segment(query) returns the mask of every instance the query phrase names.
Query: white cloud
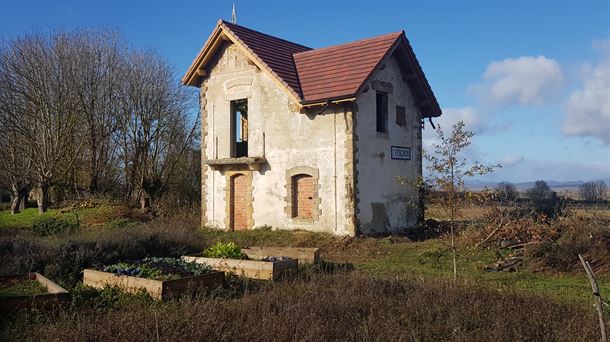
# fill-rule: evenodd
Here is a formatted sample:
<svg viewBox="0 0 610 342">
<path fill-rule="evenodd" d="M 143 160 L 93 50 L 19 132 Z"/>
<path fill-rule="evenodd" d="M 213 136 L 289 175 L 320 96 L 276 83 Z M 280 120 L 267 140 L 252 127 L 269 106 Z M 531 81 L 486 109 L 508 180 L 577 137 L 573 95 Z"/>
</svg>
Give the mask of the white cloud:
<svg viewBox="0 0 610 342">
<path fill-rule="evenodd" d="M 591 136 L 599 139 L 606 145 L 610 145 L 610 52 L 610 40 L 605 40 L 606 43 L 598 42 L 593 45 L 600 51 L 602 56 L 601 60 L 597 65 L 593 66 L 587 63 L 583 66 L 582 77 L 583 87 L 570 95 L 565 108 L 566 114 L 563 126 L 563 134 L 570 136 Z"/>
<path fill-rule="evenodd" d="M 472 86 L 471 90 L 480 96 L 482 102 L 491 105 L 541 105 L 551 99 L 563 83 L 563 74 L 558 61 L 541 56 L 535 57 L 529 56 L 524 56 L 517 58 L 510 58 L 500 61 L 495 61 L 489 64 L 483 76 L 481 82 Z"/>
<path fill-rule="evenodd" d="M 521 155 L 508 155 L 506 156 L 505 156 L 501 159 L 500 164 L 504 167 L 511 167 L 519 164 L 523 162 L 525 158 Z"/>
</svg>

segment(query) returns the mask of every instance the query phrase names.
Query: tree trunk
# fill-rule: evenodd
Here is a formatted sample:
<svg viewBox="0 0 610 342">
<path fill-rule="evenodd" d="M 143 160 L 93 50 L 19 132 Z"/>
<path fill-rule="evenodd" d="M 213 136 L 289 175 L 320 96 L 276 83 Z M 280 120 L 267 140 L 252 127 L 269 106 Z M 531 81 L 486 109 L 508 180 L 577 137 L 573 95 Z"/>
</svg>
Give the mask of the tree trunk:
<svg viewBox="0 0 610 342">
<path fill-rule="evenodd" d="M 20 212 L 20 205 L 19 205 L 21 201 L 21 193 L 20 195 L 18 191 L 15 195 L 15 193 L 12 194 L 11 205 L 11 214 L 16 214 Z"/>
<path fill-rule="evenodd" d="M 29 187 L 25 187 L 21 189 L 20 190 L 21 197 L 21 201 L 19 204 L 19 209 L 22 211 L 26 209 L 28 205 L 28 201 L 29 195 L 31 189 Z"/>
<path fill-rule="evenodd" d="M 149 210 L 151 202 L 149 197 L 143 192 L 140 198 L 140 209 L 143 211 Z"/>
<path fill-rule="evenodd" d="M 39 214 L 42 214 L 46 212 L 48 208 L 49 204 L 49 190 L 50 186 L 46 184 L 40 184 L 39 187 L 40 193 L 37 199 Z"/>
</svg>

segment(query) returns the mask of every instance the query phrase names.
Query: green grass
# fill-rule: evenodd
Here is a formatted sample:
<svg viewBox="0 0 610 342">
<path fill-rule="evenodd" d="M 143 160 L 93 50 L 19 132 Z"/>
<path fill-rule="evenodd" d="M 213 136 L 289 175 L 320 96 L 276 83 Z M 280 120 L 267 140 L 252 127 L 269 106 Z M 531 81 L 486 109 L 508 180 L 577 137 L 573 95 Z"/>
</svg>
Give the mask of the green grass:
<svg viewBox="0 0 610 342">
<path fill-rule="evenodd" d="M 302 246 L 318 246 L 324 249 L 323 257 L 326 261 L 343 263 L 347 262 L 354 263 L 355 270 L 377 276 L 402 277 L 413 276 L 428 279 L 452 279 L 453 273 L 451 252 L 448 242 L 441 238 L 417 242 L 400 239 L 396 243 L 387 238 L 357 238 L 347 246 L 338 238 L 326 234 L 265 229 L 237 232 L 228 232 L 210 229 L 202 232 L 202 238 L 210 241 L 234 241 L 242 246 L 279 246 L 283 245 Z M 544 272 L 532 272 L 522 268 L 516 272 L 488 272 L 483 269 L 496 261 L 496 251 L 478 248 L 458 248 L 458 274 L 459 282 L 485 284 L 499 291 L 513 290 L 529 294 L 543 295 L 557 300 L 589 304 L 592 299 L 591 289 L 585 274 L 551 274 Z M 610 298 L 610 277 L 597 275 L 601 292 Z"/>
<path fill-rule="evenodd" d="M 33 222 L 42 216 L 38 212 L 38 208 L 28 208 L 17 214 L 11 214 L 10 210 L 0 211 L 0 228 L 31 228 Z M 43 216 L 54 216 L 58 215 L 57 210 L 53 209 L 49 209 Z"/>
<path fill-rule="evenodd" d="M 0 297 L 27 296 L 32 296 L 37 295 L 44 294 L 48 292 L 47 288 L 39 282 L 35 280 L 21 280 L 19 281 L 15 281 L 3 284 L 0 284 Z"/>
<path fill-rule="evenodd" d="M 489 272 L 484 270 L 485 265 L 493 264 L 496 259 L 495 251 L 470 248 L 458 250 L 458 277 L 460 282 L 468 282 L 485 283 L 501 291 L 508 288 L 519 291 L 548 296 L 558 300 L 576 301 L 587 303 L 592 299 L 591 289 L 588 281 L 584 273 L 580 274 L 552 274 L 541 272 L 533 272 L 521 269 L 515 272 Z M 386 254 L 379 258 L 375 258 L 358 264 L 357 268 L 370 273 L 380 275 L 413 275 L 428 278 L 436 278 L 451 279 L 453 275 L 452 257 L 447 245 L 440 239 L 434 239 L 421 242 L 400 243 L 388 246 Z M 601 292 L 610 297 L 610 279 L 607 275 L 598 279 Z"/>
<path fill-rule="evenodd" d="M 94 208 L 82 208 L 69 211 L 61 214 L 58 209 L 48 209 L 45 214 L 40 215 L 37 208 L 28 208 L 17 214 L 11 214 L 10 210 L 6 210 L 0 211 L 0 228 L 31 228 L 34 221 L 44 216 L 49 216 L 62 218 L 71 222 L 76 222 L 77 218 L 82 223 L 86 223 L 89 225 L 102 225 L 114 220 L 121 219 L 116 217 L 117 203 L 109 201 L 101 200 Z"/>
</svg>

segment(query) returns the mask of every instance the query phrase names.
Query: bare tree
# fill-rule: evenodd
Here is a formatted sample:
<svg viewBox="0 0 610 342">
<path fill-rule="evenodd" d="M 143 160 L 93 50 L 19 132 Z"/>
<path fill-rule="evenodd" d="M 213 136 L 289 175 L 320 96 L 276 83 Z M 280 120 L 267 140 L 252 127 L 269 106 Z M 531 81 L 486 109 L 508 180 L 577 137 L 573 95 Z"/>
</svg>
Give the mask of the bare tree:
<svg viewBox="0 0 610 342">
<path fill-rule="evenodd" d="M 546 182 L 542 180 L 539 180 L 535 182 L 533 187 L 527 190 L 527 194 L 529 198 L 535 201 L 540 201 L 552 198 L 553 197 L 553 193 L 550 188 Z"/>
<path fill-rule="evenodd" d="M 3 45 L 0 65 L 3 87 L 2 106 L 7 122 L 23 140 L 24 144 L 16 144 L 19 154 L 25 157 L 32 166 L 32 173 L 39 191 L 38 206 L 41 213 L 47 210 L 49 203 L 49 188 L 65 177 L 72 166 L 76 157 L 65 152 L 72 148 L 78 152 L 80 144 L 76 143 L 74 137 L 79 122 L 73 94 L 75 67 L 73 55 L 74 51 L 70 43 L 70 34 L 58 33 L 53 35 L 31 34 L 14 39 Z"/>
<path fill-rule="evenodd" d="M 460 156 L 463 150 L 469 146 L 474 133 L 466 129 L 464 123 L 460 121 L 453 126 L 450 134 L 448 137 L 440 126 L 437 129 L 437 134 L 439 139 L 439 143 L 433 145 L 433 152 L 424 154 L 428 163 L 427 169 L 431 173 L 427 182 L 432 185 L 432 188 L 438 190 L 442 195 L 441 205 L 449 219 L 451 238 L 451 248 L 453 255 L 453 263 L 454 279 L 457 278 L 457 254 L 455 242 L 455 223 L 459 216 L 464 203 L 469 197 L 464 181 L 465 177 L 471 177 L 477 175 L 483 175 L 491 172 L 501 165 L 487 166 L 477 162 L 469 162 Z"/>
<path fill-rule="evenodd" d="M 77 64 L 74 90 L 78 109 L 84 124 L 82 135 L 84 146 L 82 157 L 85 164 L 80 167 L 86 171 L 88 185 L 85 185 L 90 193 L 107 191 L 111 183 L 116 177 L 117 170 L 115 161 L 117 157 L 113 137 L 118 127 L 118 119 L 121 95 L 120 88 L 124 75 L 122 74 L 126 48 L 126 44 L 117 32 L 112 30 L 96 30 L 92 31 L 76 31 L 73 38 L 76 52 L 75 58 Z"/>
<path fill-rule="evenodd" d="M 128 58 L 123 72 L 125 79 L 122 90 L 124 94 L 121 111 L 118 139 L 126 171 L 126 177 L 130 189 L 136 190 L 131 194 L 139 201 L 141 209 L 147 209 L 161 196 L 166 189 L 169 179 L 186 148 L 191 144 L 195 132 L 196 122 L 190 128 L 187 110 L 190 97 L 185 88 L 180 85 L 174 72 L 162 58 L 151 52 L 132 52 Z"/>
<path fill-rule="evenodd" d="M 516 200 L 518 196 L 518 192 L 514 184 L 510 182 L 506 181 L 505 182 L 501 182 L 496 185 L 495 190 L 497 200 L 504 202 L 511 202 Z"/>
<path fill-rule="evenodd" d="M 583 200 L 592 202 L 604 200 L 606 195 L 607 189 L 607 184 L 602 180 L 597 181 L 591 181 L 583 183 L 579 187 L 579 194 Z"/>
</svg>

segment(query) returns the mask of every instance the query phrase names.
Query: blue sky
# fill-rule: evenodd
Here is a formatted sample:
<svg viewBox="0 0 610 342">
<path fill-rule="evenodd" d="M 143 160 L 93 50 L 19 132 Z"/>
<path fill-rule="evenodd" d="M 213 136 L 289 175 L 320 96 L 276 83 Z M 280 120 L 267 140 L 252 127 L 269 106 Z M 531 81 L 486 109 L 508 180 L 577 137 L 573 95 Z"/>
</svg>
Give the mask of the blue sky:
<svg viewBox="0 0 610 342">
<path fill-rule="evenodd" d="M 439 121 L 444 127 L 462 118 L 476 134 L 472 148 L 467 151 L 467 156 L 489 163 L 501 162 L 505 167 L 483 179 L 521 181 L 540 179 L 555 180 L 586 180 L 610 177 L 610 5 L 608 1 L 357 1 L 254 1 L 236 0 L 238 24 L 313 47 L 321 47 L 404 29 L 445 113 Z M 0 36 L 7 37 L 33 30 L 108 26 L 118 28 L 133 45 L 156 49 L 181 72 L 186 69 L 205 41 L 219 18 L 230 19 L 231 1 L 0 1 Z M 425 146 L 434 142 L 434 136 L 428 126 L 425 132 Z"/>
</svg>

